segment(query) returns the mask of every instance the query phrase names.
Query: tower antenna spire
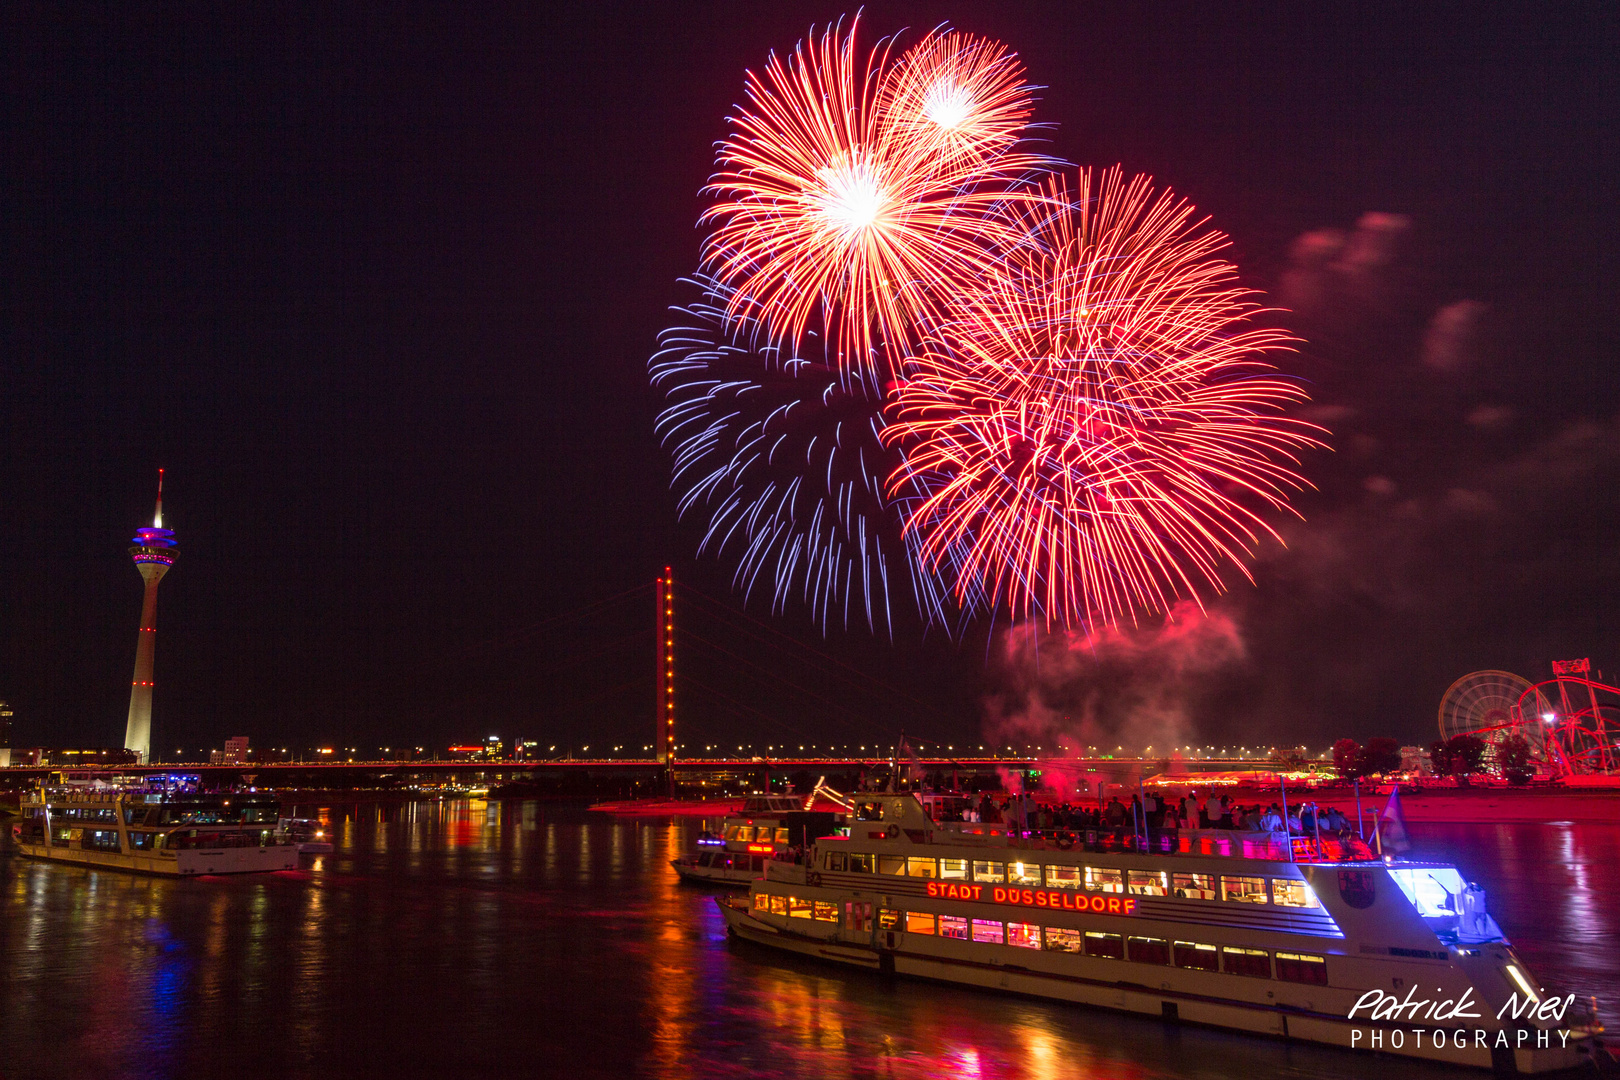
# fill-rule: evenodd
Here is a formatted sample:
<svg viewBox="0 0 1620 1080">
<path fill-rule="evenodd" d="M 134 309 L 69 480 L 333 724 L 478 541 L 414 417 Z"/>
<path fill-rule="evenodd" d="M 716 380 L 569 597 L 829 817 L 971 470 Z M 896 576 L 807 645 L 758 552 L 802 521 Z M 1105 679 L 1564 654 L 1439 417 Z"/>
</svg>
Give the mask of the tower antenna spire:
<svg viewBox="0 0 1620 1080">
<path fill-rule="evenodd" d="M 162 493 L 164 469 L 160 467 L 158 470 L 158 484 L 156 506 L 154 518 L 154 528 L 162 528 Z"/>
</svg>

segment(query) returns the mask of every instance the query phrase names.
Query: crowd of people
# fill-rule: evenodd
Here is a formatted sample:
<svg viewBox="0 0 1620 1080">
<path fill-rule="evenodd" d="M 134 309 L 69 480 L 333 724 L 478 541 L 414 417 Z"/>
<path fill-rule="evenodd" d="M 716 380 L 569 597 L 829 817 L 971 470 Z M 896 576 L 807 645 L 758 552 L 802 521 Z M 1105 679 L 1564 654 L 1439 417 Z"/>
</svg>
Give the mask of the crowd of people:
<svg viewBox="0 0 1620 1080">
<path fill-rule="evenodd" d="M 1219 793 L 1190 791 L 1180 798 L 1153 791 L 1131 795 L 1127 803 L 1116 796 L 1092 805 L 1064 802 L 1055 804 L 987 794 L 970 800 L 960 816 L 967 822 L 1006 823 L 1035 836 L 1051 835 L 1055 839 L 1084 837 L 1087 845 L 1171 847 L 1161 841 L 1182 830 L 1213 829 L 1262 834 L 1280 843 L 1285 836 L 1332 840 L 1344 845 L 1357 836 L 1354 823 L 1335 807 L 1323 808 L 1308 800 L 1288 805 L 1286 815 L 1281 802 L 1245 804 Z"/>
</svg>

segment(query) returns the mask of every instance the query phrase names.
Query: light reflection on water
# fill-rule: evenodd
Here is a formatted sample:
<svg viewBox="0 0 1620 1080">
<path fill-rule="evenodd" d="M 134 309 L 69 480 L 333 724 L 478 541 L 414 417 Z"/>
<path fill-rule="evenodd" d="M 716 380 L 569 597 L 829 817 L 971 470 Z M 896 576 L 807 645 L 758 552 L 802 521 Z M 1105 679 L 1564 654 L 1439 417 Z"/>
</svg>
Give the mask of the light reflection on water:
<svg viewBox="0 0 1620 1080">
<path fill-rule="evenodd" d="M 1050 1003 L 847 971 L 728 941 L 709 891 L 679 884 L 667 861 L 689 847 L 701 825 L 689 819 L 616 819 L 553 806 L 473 802 L 299 809 L 299 816 L 321 817 L 338 849 L 302 870 L 244 878 L 170 881 L 0 859 L 1 1077 L 254 1077 L 625 1076 L 1010 1077 L 1205 1078 L 1268 1075 L 1383 1076 L 1390 1062 Z M 1489 889 L 1492 908 L 1533 969 L 1549 985 L 1620 1001 L 1619 830 L 1593 825 L 1412 826 L 1429 855 L 1446 851 Z M 1459 1075 L 1400 1062 L 1400 1076 Z"/>
</svg>

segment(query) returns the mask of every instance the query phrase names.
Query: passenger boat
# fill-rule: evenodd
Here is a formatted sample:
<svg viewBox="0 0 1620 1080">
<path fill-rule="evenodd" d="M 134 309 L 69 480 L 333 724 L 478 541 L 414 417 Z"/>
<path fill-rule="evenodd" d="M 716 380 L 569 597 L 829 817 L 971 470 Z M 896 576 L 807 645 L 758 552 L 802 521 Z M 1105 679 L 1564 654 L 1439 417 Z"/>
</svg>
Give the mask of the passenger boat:
<svg viewBox="0 0 1620 1080">
<path fill-rule="evenodd" d="M 1378 858 L 1352 837 L 1342 842 L 1227 830 L 1151 831 L 1147 836 L 1023 834 L 1013 825 L 934 821 L 914 795 L 861 796 L 847 836 L 822 836 L 799 863 L 772 859 L 746 896 L 717 898 L 731 935 L 748 941 L 868 969 L 1000 990 L 1298 1040 L 1530 1073 L 1574 1067 L 1592 1047 L 1596 1020 L 1578 1022 L 1541 989 L 1488 913 L 1461 900 L 1466 882 L 1452 865 Z"/>
<path fill-rule="evenodd" d="M 781 795 L 748 796 L 740 813 L 725 817 L 718 834 L 707 831 L 697 839 L 695 850 L 671 860 L 671 866 L 682 879 L 713 884 L 744 886 L 764 873 L 764 863 L 778 853 L 805 846 L 817 838 L 832 832 L 838 826 L 835 813 L 810 812 L 805 809 L 808 800 L 801 796 Z"/>
<path fill-rule="evenodd" d="M 295 868 L 298 864 L 298 844 L 278 829 L 278 800 L 259 794 L 205 794 L 185 791 L 90 785 L 45 785 L 25 793 L 20 804 L 22 819 L 11 828 L 18 851 L 25 856 L 88 866 L 170 876 L 259 872 Z"/>
</svg>

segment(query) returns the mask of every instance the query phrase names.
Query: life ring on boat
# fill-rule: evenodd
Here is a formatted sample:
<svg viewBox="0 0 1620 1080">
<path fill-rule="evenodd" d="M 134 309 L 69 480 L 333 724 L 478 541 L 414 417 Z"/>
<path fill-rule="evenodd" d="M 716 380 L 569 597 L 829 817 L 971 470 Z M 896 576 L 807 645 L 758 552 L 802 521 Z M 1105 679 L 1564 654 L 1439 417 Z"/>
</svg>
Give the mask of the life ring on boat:
<svg viewBox="0 0 1620 1080">
<path fill-rule="evenodd" d="M 807 882 L 810 887 L 820 887 L 822 883 L 822 879 L 819 872 L 812 871 L 807 874 Z"/>
<path fill-rule="evenodd" d="M 886 830 L 886 836 L 890 839 L 896 839 L 900 834 L 900 827 L 896 824 L 890 824 Z"/>
</svg>

